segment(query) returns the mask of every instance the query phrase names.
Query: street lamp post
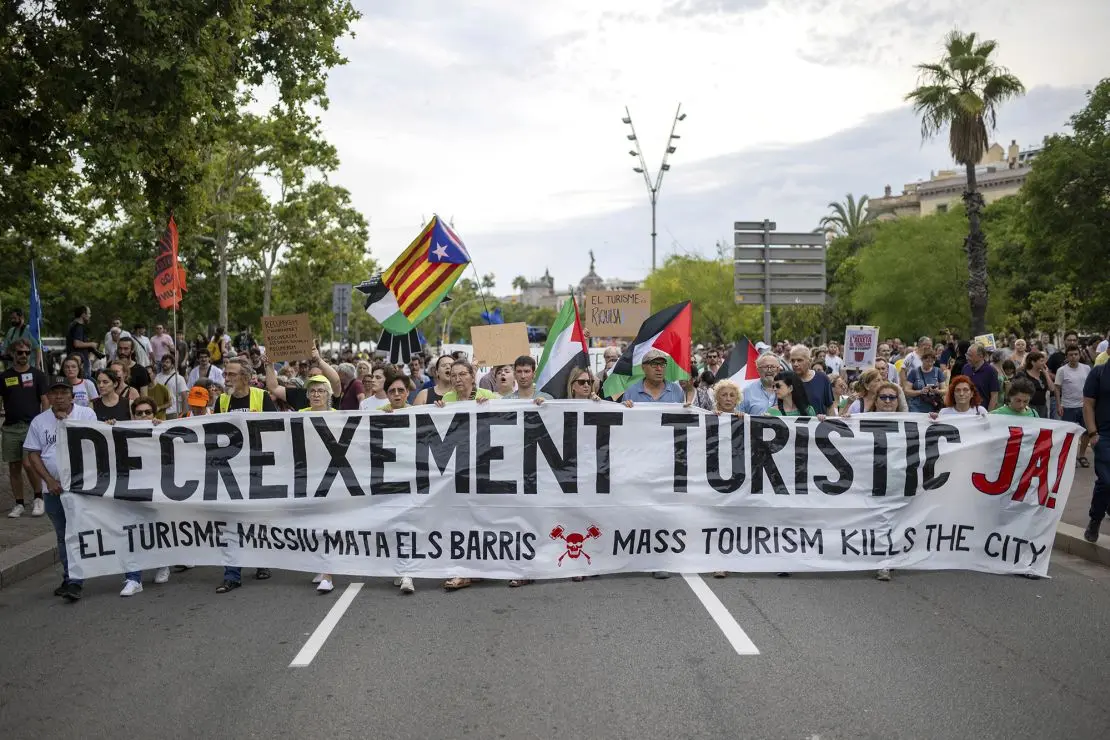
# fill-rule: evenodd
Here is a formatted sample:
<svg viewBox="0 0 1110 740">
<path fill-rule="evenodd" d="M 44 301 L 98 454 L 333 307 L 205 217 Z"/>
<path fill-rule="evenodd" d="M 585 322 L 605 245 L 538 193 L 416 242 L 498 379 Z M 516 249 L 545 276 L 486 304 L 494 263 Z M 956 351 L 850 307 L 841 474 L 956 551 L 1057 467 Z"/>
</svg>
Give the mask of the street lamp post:
<svg viewBox="0 0 1110 740">
<path fill-rule="evenodd" d="M 632 169 L 643 176 L 650 200 L 652 226 L 651 230 L 652 246 L 652 271 L 656 270 L 656 213 L 658 198 L 664 173 L 670 169 L 668 162 L 669 155 L 676 151 L 675 141 L 681 137 L 675 133 L 678 122 L 686 119 L 686 114 L 681 112 L 681 104 L 678 104 L 669 137 L 658 172 L 653 182 L 647 167 L 640 143 L 636 133 L 628 107 L 626 105 L 626 116 L 622 119 L 623 123 L 629 125 L 631 133 L 627 135 L 627 139 L 635 143 L 635 149 L 628 151 L 630 155 L 638 159 L 639 166 Z"/>
</svg>

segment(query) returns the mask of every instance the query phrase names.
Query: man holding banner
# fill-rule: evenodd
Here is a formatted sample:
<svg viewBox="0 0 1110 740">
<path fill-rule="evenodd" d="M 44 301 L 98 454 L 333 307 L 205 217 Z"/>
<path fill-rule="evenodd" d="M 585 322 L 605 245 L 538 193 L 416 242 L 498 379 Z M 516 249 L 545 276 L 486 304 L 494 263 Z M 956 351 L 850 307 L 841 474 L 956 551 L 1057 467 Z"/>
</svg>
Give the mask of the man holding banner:
<svg viewBox="0 0 1110 740">
<path fill-rule="evenodd" d="M 230 393 L 220 394 L 217 405 L 217 413 L 255 412 L 272 412 L 278 409 L 267 392 L 250 384 L 252 376 L 251 370 L 240 360 L 234 359 L 226 362 L 223 374 L 230 387 Z M 223 583 L 217 589 L 217 593 L 226 593 L 241 586 L 241 567 L 225 566 Z M 257 568 L 255 577 L 257 581 L 271 578 L 271 574 L 269 568 Z"/>
</svg>

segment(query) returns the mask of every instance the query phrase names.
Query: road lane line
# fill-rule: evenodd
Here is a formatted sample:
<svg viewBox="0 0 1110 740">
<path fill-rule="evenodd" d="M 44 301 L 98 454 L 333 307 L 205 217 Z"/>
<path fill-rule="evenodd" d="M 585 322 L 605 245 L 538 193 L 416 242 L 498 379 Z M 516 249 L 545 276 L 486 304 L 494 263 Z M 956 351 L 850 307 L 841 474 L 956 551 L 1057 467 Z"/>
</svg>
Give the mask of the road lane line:
<svg viewBox="0 0 1110 740">
<path fill-rule="evenodd" d="M 697 574 L 682 574 L 683 578 L 689 586 L 735 650 L 740 655 L 760 655 L 759 650 L 723 604 L 701 577 Z"/>
<path fill-rule="evenodd" d="M 289 667 L 302 667 L 310 665 L 314 658 L 363 586 L 363 582 L 355 582 L 349 584 L 344 592 L 337 600 L 331 609 L 312 634 L 290 664 Z"/>
</svg>

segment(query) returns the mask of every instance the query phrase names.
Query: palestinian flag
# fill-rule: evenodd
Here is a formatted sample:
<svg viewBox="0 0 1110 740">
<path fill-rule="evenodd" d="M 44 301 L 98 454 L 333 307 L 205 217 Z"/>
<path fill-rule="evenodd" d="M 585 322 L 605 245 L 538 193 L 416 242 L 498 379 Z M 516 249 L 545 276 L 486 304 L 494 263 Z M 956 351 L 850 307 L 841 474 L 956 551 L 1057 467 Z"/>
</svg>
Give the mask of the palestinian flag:
<svg viewBox="0 0 1110 740">
<path fill-rule="evenodd" d="M 555 398 L 566 398 L 568 377 L 572 371 L 578 368 L 589 368 L 588 350 L 575 301 L 572 297 L 565 302 L 548 334 L 547 342 L 537 368 L 535 385 L 538 389 L 551 395 Z"/>
<path fill-rule="evenodd" d="M 736 343 L 726 361 L 717 373 L 717 380 L 729 379 L 741 387 L 748 381 L 760 378 L 756 363 L 760 353 L 746 337 Z"/>
<path fill-rule="evenodd" d="M 650 316 L 641 326 L 635 339 L 626 349 L 604 382 L 603 395 L 608 398 L 619 396 L 631 385 L 644 377 L 641 365 L 643 356 L 651 349 L 660 350 L 669 356 L 665 377 L 667 381 L 676 381 L 689 378 L 691 371 L 690 363 L 691 353 L 692 315 L 691 302 L 687 301 L 664 309 Z"/>
</svg>

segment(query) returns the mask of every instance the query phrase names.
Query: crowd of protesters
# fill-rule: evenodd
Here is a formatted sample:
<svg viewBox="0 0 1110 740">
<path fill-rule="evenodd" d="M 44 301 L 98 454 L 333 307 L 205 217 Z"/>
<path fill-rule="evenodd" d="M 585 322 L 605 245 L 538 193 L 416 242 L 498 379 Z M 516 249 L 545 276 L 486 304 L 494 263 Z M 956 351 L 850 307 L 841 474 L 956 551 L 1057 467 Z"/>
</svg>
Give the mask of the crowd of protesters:
<svg viewBox="0 0 1110 740">
<path fill-rule="evenodd" d="M 61 490 L 54 454 L 58 419 L 92 419 L 109 424 L 126 421 L 155 422 L 191 416 L 235 412 L 355 410 L 393 412 L 410 406 L 525 399 L 540 405 L 554 396 L 535 387 L 536 362 L 529 354 L 480 374 L 464 352 L 429 357 L 419 353 L 405 365 L 392 365 L 348 348 L 328 358 L 316 350 L 301 361 L 274 364 L 246 328 L 233 339 L 222 326 L 187 343 L 183 333 L 174 338 L 158 323 L 149 337 L 142 323 L 125 332 L 117 318 L 101 342 L 89 338 L 89 307 L 75 308 L 63 359 L 45 371 L 35 366 L 37 345 L 26 335 L 22 312 L 13 310 L 1 350 L 6 366 L 0 391 L 4 405 L 3 452 L 16 502 L 8 517 L 23 517 L 31 498 L 31 516 L 48 515 L 55 526 L 65 577 L 54 593 L 71 601 L 81 599 L 82 583 L 69 575 L 64 553 L 65 515 L 57 495 Z M 621 356 L 620 346 L 604 349 L 605 369 L 597 375 L 585 368 L 570 374 L 558 397 L 624 404 L 671 403 L 719 414 L 788 416 L 851 417 L 874 412 L 927 414 L 932 418 L 993 414 L 1059 418 L 1083 426 L 1078 464 L 1088 468 L 1087 448 L 1094 445 L 1097 480 L 1086 538 L 1094 542 L 1110 501 L 1110 381 L 1102 382 L 1108 351 L 1106 338 L 1082 340 L 1069 331 L 1058 349 L 1045 334 L 1031 340 L 1012 338 L 1004 349 L 990 349 L 947 335 L 940 343 L 923 336 L 911 347 L 894 337 L 880 344 L 872 366 L 848 368 L 836 341 L 814 347 L 782 341 L 771 347 L 760 343 L 755 368 L 758 377 L 738 386 L 724 361 L 732 348 L 698 345 L 692 358 L 690 380 L 667 382 L 668 355 L 654 348 L 641 357 L 643 376 L 616 397 L 604 398 L 603 382 Z M 217 592 L 226 593 L 242 586 L 242 568 L 226 567 Z M 142 593 L 142 573 L 127 573 L 121 595 Z M 333 576 L 322 572 L 312 579 L 320 593 L 333 590 Z M 451 578 L 443 584 L 448 591 L 468 587 L 475 579 Z M 402 576 L 395 581 L 402 593 L 414 593 L 412 578 Z M 162 567 L 154 574 L 154 583 L 167 583 L 171 569 Z M 255 579 L 269 579 L 269 569 L 257 568 Z M 519 578 L 508 583 L 515 588 L 531 582 Z M 877 578 L 889 581 L 890 571 L 880 570 Z"/>
</svg>

